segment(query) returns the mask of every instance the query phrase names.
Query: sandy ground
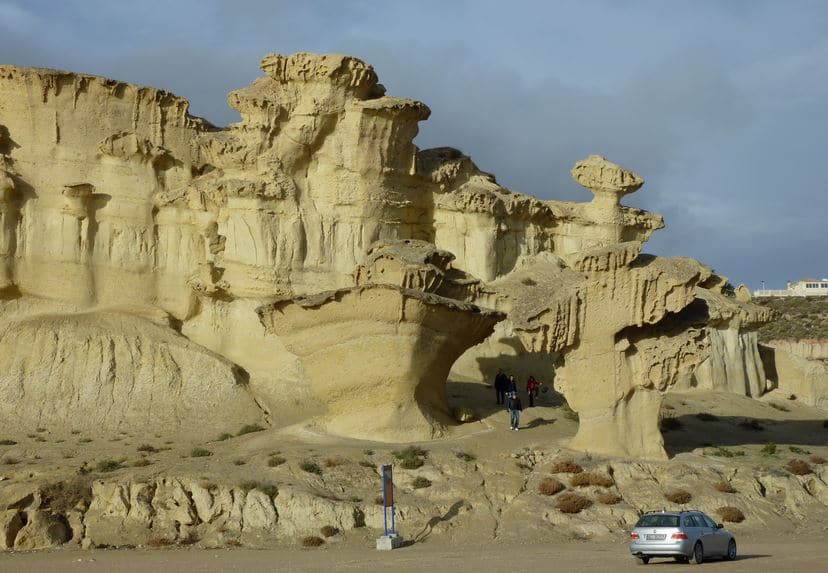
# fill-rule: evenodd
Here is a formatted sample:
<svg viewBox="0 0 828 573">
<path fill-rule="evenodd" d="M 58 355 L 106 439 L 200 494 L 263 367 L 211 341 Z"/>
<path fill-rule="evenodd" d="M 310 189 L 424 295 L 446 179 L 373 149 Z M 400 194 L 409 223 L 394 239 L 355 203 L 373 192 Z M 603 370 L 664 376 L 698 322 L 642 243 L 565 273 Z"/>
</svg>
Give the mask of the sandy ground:
<svg viewBox="0 0 828 573">
<path fill-rule="evenodd" d="M 506 546 L 502 545 L 454 550 L 420 544 L 389 552 L 378 552 L 369 547 L 360 550 L 352 547 L 305 550 L 291 549 L 263 550 L 211 550 L 187 549 L 82 551 L 78 549 L 31 553 L 0 554 L 0 572 L 78 572 L 91 573 L 116 571 L 124 573 L 153 572 L 196 572 L 203 573 L 241 571 L 248 573 L 282 571 L 290 572 L 383 571 L 405 572 L 441 571 L 480 573 L 484 571 L 613 571 L 642 571 L 640 567 L 628 553 L 624 542 L 571 542 L 562 544 Z M 704 565 L 704 571 L 752 572 L 790 571 L 799 573 L 822 572 L 828 559 L 828 543 L 821 537 L 806 539 L 785 539 L 777 536 L 740 539 L 740 555 L 735 562 L 711 561 Z M 647 566 L 658 571 L 685 570 L 690 566 L 677 564 L 670 560 L 655 560 Z"/>
</svg>

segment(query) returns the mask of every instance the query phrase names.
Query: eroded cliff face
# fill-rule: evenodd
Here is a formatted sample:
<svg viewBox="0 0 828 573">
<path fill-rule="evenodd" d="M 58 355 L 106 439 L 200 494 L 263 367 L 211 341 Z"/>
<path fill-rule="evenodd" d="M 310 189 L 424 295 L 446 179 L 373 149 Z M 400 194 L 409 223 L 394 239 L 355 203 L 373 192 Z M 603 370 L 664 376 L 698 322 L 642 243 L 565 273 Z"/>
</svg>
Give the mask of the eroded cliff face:
<svg viewBox="0 0 828 573">
<path fill-rule="evenodd" d="M 243 121 L 220 130 L 187 113 L 188 102 L 167 92 L 79 74 L 0 66 L 0 271 L 3 349 L 0 356 L 14 373 L 0 382 L 8 412 L 49 412 L 27 403 L 32 393 L 17 391 L 44 378 L 31 353 L 13 345 L 21 337 L 45 348 L 44 357 L 73 353 L 78 337 L 91 341 L 80 358 L 96 375 L 63 365 L 59 378 L 86 397 L 67 409 L 64 417 L 85 416 L 100 405 L 100 388 L 113 383 L 107 423 L 148 423 L 132 415 L 158 399 L 159 377 L 174 388 L 176 403 L 162 415 L 180 425 L 198 414 L 205 391 L 223 402 L 227 424 L 278 417 L 290 399 L 319 403 L 316 421 L 330 433 L 398 441 L 439 436 L 450 422 L 444 382 L 451 366 L 470 346 L 485 342 L 499 322 L 499 342 L 487 342 L 489 355 L 518 334 L 520 351 L 563 358 L 556 384 L 581 416 L 582 428 L 572 446 L 593 451 L 651 457 L 663 456 L 657 422 L 661 394 L 707 359 L 714 379 L 723 367 L 710 357 L 709 348 L 735 344 L 720 328 L 743 329 L 728 303 L 707 304 L 715 276 L 696 261 L 640 255 L 641 244 L 664 223 L 660 216 L 620 205 L 621 198 L 643 186 L 643 178 L 595 155 L 576 164 L 571 175 L 595 195 L 589 203 L 544 201 L 509 191 L 457 150 L 442 148 L 420 151 L 412 142 L 430 110 L 421 102 L 387 96 L 372 67 L 351 56 L 302 54 L 265 56 L 261 64 L 264 76 L 228 96 Z M 760 391 L 760 371 L 733 383 L 751 393 Z M 215 364 L 216 376 L 200 372 L 203 364 Z M 172 379 L 166 373 L 172 363 L 183 366 Z"/>
</svg>

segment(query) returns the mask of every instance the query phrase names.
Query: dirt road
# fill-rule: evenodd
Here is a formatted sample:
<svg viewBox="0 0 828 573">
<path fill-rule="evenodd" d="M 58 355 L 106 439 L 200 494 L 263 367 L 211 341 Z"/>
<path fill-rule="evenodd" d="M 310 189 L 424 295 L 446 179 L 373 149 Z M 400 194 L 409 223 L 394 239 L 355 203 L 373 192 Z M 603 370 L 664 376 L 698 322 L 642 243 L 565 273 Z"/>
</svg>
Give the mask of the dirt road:
<svg viewBox="0 0 828 573">
<path fill-rule="evenodd" d="M 369 548 L 362 549 L 350 547 L 304 550 L 279 549 L 273 550 L 214 550 L 192 549 L 128 550 L 66 550 L 32 553 L 0 554 L 0 573 L 23 572 L 100 573 L 117 571 L 121 573 L 165 572 L 212 573 L 239 571 L 246 573 L 269 572 L 353 572 L 366 570 L 420 573 L 424 572 L 479 573 L 490 571 L 546 571 L 565 572 L 596 571 L 617 572 L 642 570 L 629 555 L 623 543 L 590 541 L 542 545 L 495 546 L 454 550 L 421 544 L 390 552 L 378 552 Z M 791 571 L 802 573 L 825 571 L 828 554 L 824 531 L 807 540 L 772 538 L 742 540 L 739 558 L 734 562 L 711 561 L 704 566 L 704 571 L 748 572 Z M 671 561 L 653 561 L 646 567 L 655 571 L 688 570 L 689 566 L 676 564 Z"/>
</svg>

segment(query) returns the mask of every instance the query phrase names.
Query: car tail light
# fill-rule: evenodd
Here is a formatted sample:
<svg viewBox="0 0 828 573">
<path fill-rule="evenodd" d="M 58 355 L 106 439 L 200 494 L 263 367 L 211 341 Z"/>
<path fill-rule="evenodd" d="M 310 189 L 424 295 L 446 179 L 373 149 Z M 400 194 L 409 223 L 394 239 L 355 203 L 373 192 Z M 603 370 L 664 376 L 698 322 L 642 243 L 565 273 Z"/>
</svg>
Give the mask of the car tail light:
<svg viewBox="0 0 828 573">
<path fill-rule="evenodd" d="M 688 539 L 688 537 L 686 533 L 680 532 L 678 533 L 673 533 L 671 537 L 673 539 Z"/>
<path fill-rule="evenodd" d="M 639 534 L 635 533 L 631 533 L 630 535 L 630 539 L 635 539 L 635 540 L 639 539 Z"/>
</svg>

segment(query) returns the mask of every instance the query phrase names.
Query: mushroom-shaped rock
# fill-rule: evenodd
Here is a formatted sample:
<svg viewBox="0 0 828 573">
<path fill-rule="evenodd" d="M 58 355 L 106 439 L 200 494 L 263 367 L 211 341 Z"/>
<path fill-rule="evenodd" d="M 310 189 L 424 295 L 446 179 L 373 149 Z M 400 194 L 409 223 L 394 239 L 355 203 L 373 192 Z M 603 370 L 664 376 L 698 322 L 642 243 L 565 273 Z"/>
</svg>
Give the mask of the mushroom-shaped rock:
<svg viewBox="0 0 828 573">
<path fill-rule="evenodd" d="M 289 350 L 302 360 L 306 376 L 316 395 L 328 408 L 322 422 L 328 432 L 349 437 L 398 442 L 432 438 L 440 435 L 445 426 L 453 423 L 447 401 L 445 383 L 451 366 L 464 351 L 486 339 L 492 332 L 495 324 L 506 316 L 501 313 L 415 290 L 389 285 L 366 285 L 274 302 L 256 310 L 268 334 L 276 334 Z"/>
<path fill-rule="evenodd" d="M 590 190 L 595 195 L 594 201 L 618 205 L 622 196 L 637 191 L 645 182 L 640 176 L 613 163 L 598 155 L 591 155 L 584 160 L 577 162 L 571 171 L 571 175 L 576 182 Z"/>
</svg>

